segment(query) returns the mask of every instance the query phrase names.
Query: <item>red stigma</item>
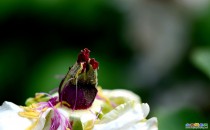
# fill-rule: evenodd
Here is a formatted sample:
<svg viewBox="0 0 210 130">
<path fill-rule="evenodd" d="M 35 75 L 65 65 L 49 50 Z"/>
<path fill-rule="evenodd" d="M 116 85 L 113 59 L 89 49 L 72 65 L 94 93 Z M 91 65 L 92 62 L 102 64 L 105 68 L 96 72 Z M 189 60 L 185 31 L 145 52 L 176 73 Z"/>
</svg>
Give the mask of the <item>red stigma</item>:
<svg viewBox="0 0 210 130">
<path fill-rule="evenodd" d="M 92 65 L 93 69 L 98 69 L 99 63 L 93 58 L 90 59 L 90 64 Z"/>
<path fill-rule="evenodd" d="M 84 62 L 88 62 L 89 58 L 89 56 L 90 50 L 88 48 L 84 48 L 86 49 L 81 50 L 80 54 L 78 56 L 77 63 Z"/>
</svg>

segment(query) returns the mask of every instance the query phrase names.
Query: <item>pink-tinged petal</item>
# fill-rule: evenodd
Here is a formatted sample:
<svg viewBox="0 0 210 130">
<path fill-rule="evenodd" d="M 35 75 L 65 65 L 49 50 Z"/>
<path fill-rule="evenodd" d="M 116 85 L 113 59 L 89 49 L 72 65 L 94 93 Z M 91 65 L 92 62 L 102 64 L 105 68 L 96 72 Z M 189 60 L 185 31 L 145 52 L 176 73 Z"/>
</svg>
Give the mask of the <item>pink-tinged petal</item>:
<svg viewBox="0 0 210 130">
<path fill-rule="evenodd" d="M 45 108 L 49 108 L 55 106 L 58 102 L 58 97 L 54 97 L 52 98 L 47 102 L 42 102 L 38 103 L 38 107 L 35 109 L 40 111 L 43 110 Z"/>
<path fill-rule="evenodd" d="M 62 130 L 66 130 L 67 128 L 71 129 L 71 125 L 69 120 L 68 117 L 65 116 L 60 112 L 57 110 L 59 109 L 53 108 L 54 112 L 53 117 L 51 119 L 51 123 L 50 130 L 59 130 L 57 129 Z"/>
</svg>

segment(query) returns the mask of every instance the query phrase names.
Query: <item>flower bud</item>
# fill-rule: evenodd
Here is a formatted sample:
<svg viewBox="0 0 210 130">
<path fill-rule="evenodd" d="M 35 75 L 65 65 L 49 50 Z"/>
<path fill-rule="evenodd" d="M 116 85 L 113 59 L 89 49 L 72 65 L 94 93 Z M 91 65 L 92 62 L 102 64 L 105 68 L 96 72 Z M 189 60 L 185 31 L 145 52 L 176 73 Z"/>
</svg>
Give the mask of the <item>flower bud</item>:
<svg viewBox="0 0 210 130">
<path fill-rule="evenodd" d="M 77 110 L 78 109 L 85 109 L 89 108 L 92 104 L 95 98 L 97 93 L 97 89 L 96 88 L 98 83 L 97 76 L 97 71 L 99 64 L 94 58 L 89 58 L 90 54 L 89 55 L 90 51 L 86 48 L 79 53 L 77 61 L 69 70 L 67 74 L 63 80 L 61 82 L 59 88 L 59 99 L 60 101 L 64 101 L 68 103 L 70 108 Z"/>
</svg>

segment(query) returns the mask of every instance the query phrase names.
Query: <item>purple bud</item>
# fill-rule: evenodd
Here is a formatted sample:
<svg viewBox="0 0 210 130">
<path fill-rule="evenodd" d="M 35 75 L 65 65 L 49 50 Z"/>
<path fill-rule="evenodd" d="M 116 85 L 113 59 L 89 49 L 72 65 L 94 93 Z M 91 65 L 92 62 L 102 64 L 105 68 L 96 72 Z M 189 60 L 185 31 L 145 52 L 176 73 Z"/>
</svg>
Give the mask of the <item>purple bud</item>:
<svg viewBox="0 0 210 130">
<path fill-rule="evenodd" d="M 73 110 L 84 109 L 85 109 L 89 108 L 92 104 L 96 96 L 97 92 L 97 90 L 93 85 L 89 84 L 82 84 L 74 85 L 68 84 L 70 85 L 65 86 L 62 92 L 61 93 L 62 100 L 67 102 Z"/>
</svg>

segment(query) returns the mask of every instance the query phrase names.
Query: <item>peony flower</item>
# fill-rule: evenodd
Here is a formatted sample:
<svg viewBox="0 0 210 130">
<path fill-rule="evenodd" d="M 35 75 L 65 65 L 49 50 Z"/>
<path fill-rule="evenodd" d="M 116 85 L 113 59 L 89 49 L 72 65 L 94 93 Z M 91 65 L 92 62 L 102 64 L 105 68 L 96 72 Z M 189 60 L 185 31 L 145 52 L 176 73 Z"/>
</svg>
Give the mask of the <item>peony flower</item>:
<svg viewBox="0 0 210 130">
<path fill-rule="evenodd" d="M 141 130 L 158 130 L 156 117 L 151 118 L 147 120 L 146 118 L 149 113 L 150 109 L 148 103 L 141 103 L 139 96 L 130 91 L 121 89 L 113 90 L 109 90 L 103 89 L 97 85 L 97 76 L 98 62 L 94 59 L 89 57 L 89 49 L 85 49 L 80 52 L 78 59 L 74 66 L 70 68 L 69 72 L 67 74 L 60 84 L 59 90 L 53 94 L 41 93 L 36 93 L 35 97 L 30 98 L 26 100 L 26 106 L 19 106 L 13 103 L 5 101 L 0 108 L 0 130 Z"/>
</svg>

